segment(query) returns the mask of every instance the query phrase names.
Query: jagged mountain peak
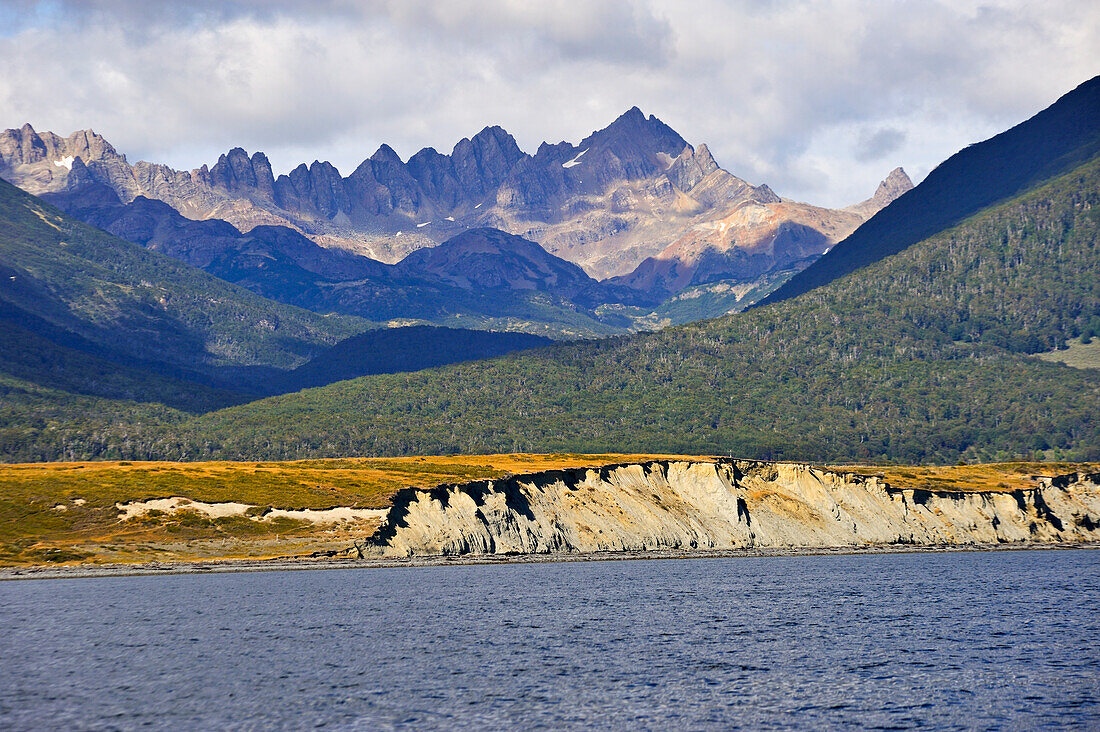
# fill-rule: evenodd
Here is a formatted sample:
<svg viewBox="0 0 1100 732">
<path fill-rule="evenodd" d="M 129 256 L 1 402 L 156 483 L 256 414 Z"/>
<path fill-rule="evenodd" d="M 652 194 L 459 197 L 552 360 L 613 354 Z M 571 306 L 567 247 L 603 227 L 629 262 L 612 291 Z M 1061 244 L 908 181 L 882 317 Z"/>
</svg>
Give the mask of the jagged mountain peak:
<svg viewBox="0 0 1100 732">
<path fill-rule="evenodd" d="M 87 158 L 89 152 L 95 155 L 109 154 L 117 155 L 115 148 L 104 138 L 92 129 L 76 130 L 64 138 L 50 131 L 39 132 L 28 122 L 17 129 L 7 129 L 0 133 L 0 138 L 7 139 L 9 147 L 14 139 L 25 151 L 36 150 L 40 156 L 46 157 L 59 155 L 71 151 L 84 152 Z M 35 162 L 35 159 L 24 159 L 22 163 Z"/>
<path fill-rule="evenodd" d="M 646 122 L 646 116 L 639 107 L 635 105 L 619 116 L 612 124 L 640 124 Z M 650 119 L 654 120 L 655 118 L 651 116 Z"/>
<path fill-rule="evenodd" d="M 848 207 L 844 210 L 856 212 L 865 217 L 870 217 L 890 204 L 899 197 L 914 187 L 913 183 L 903 168 L 897 167 L 889 173 L 887 177 L 881 181 L 873 196 L 866 200 Z"/>
<path fill-rule="evenodd" d="M 53 165 L 47 157 L 19 171 L 17 178 L 43 192 L 69 190 L 79 183 L 93 180 L 108 183 L 124 202 L 140 195 L 160 198 L 192 218 L 224 218 L 245 231 L 261 224 L 287 224 L 319 242 L 346 246 L 393 263 L 414 249 L 440 242 L 469 227 L 490 225 L 536 238 L 548 250 L 586 267 L 598 276 L 627 271 L 699 222 L 692 220 L 741 202 L 779 200 L 766 187 L 755 192 L 752 186 L 721 169 L 706 144 L 695 148 L 661 120 L 633 105 L 605 127 L 577 143 L 542 144 L 534 157 L 521 150 L 514 137 L 499 125 L 487 125 L 471 137 L 459 140 L 449 154 L 427 146 L 405 160 L 388 144 L 382 144 L 346 178 L 330 163 L 314 160 L 274 179 L 267 155 L 235 146 L 208 168 L 185 172 L 143 164 L 128 166 L 121 159 L 101 160 L 93 154 L 83 158 L 88 169 L 71 170 Z M 18 147 L 26 135 L 16 132 L 8 142 Z M 635 220 L 623 212 L 636 207 L 641 212 Z M 369 232 L 370 244 L 363 246 L 362 233 Z"/>
<path fill-rule="evenodd" d="M 370 160 L 375 162 L 382 163 L 396 164 L 401 165 L 403 162 L 398 154 L 390 145 L 383 143 L 379 147 L 375 153 L 370 156 Z"/>
<path fill-rule="evenodd" d="M 899 196 L 914 187 L 913 182 L 902 167 L 897 167 L 881 182 L 872 199 L 885 201 L 884 206 L 894 200 Z"/>
<path fill-rule="evenodd" d="M 315 160 L 310 164 L 309 168 L 311 172 L 321 171 L 325 171 L 330 173 L 334 173 L 339 176 L 340 174 L 338 169 L 335 165 L 328 161 Z"/>
<path fill-rule="evenodd" d="M 604 140 L 619 137 L 639 138 L 648 136 L 660 144 L 664 152 L 675 155 L 679 153 L 688 143 L 670 127 L 653 115 L 647 116 L 636 106 L 635 106 L 614 120 L 611 124 L 595 132 L 580 143 L 580 147 L 590 146 Z"/>
<path fill-rule="evenodd" d="M 694 155 L 700 166 L 710 172 L 719 168 L 718 164 L 713 157 L 706 143 L 701 143 L 694 151 Z"/>
<path fill-rule="evenodd" d="M 408 164 L 412 165 L 414 160 L 422 160 L 436 158 L 442 158 L 447 156 L 439 152 L 433 147 L 425 147 L 420 150 L 409 158 Z"/>
<path fill-rule="evenodd" d="M 513 136 L 502 127 L 498 125 L 491 125 L 484 128 L 471 138 L 465 138 L 455 145 L 452 155 L 464 141 L 471 143 L 476 147 L 484 147 L 490 145 L 506 148 L 514 148 L 518 153 L 519 149 Z"/>
</svg>

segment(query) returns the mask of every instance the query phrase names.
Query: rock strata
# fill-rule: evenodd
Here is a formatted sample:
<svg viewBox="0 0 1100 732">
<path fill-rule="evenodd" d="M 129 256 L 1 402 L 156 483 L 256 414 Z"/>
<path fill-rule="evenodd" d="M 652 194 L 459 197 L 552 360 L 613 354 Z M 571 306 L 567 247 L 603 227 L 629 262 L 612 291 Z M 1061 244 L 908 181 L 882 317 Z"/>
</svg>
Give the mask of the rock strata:
<svg viewBox="0 0 1100 732">
<path fill-rule="evenodd" d="M 666 461 L 547 472 L 426 489 L 412 488 L 399 492 L 379 529 L 354 549 L 362 557 L 402 557 L 444 555 L 480 555 L 762 548 L 861 547 L 911 545 L 978 545 L 1017 542 L 1056 543 L 1100 540 L 1100 474 L 1073 474 L 1036 480 L 1033 488 L 977 492 L 895 488 L 881 478 L 829 470 L 800 464 L 720 460 L 710 462 Z"/>
</svg>

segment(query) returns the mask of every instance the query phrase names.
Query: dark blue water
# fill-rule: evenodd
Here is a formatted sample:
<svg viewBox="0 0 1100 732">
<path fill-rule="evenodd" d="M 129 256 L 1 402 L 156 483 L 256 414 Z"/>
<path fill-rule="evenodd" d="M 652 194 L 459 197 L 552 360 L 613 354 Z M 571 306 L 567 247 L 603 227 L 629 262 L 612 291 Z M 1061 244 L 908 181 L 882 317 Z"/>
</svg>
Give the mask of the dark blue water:
<svg viewBox="0 0 1100 732">
<path fill-rule="evenodd" d="M 48 580 L 0 583 L 0 729 L 305 729 L 584 727 L 623 729 L 834 728 L 1100 728 L 1100 552 L 1096 551 L 1023 552 L 644 561 Z"/>
</svg>

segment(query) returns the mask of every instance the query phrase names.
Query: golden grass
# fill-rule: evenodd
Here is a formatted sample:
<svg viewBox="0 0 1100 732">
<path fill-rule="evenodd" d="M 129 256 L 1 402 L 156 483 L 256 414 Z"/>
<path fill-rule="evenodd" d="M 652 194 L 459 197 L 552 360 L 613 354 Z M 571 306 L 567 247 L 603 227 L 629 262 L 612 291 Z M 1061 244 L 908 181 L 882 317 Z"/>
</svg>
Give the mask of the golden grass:
<svg viewBox="0 0 1100 732">
<path fill-rule="evenodd" d="M 949 466 L 868 466 L 864 465 L 840 466 L 835 469 L 870 475 L 882 475 L 893 487 L 972 492 L 1004 492 L 1035 486 L 1034 476 L 1051 476 L 1075 471 L 1094 472 L 1100 470 L 1100 463 L 1061 463 L 1011 462 L 1007 463 Z"/>
</svg>

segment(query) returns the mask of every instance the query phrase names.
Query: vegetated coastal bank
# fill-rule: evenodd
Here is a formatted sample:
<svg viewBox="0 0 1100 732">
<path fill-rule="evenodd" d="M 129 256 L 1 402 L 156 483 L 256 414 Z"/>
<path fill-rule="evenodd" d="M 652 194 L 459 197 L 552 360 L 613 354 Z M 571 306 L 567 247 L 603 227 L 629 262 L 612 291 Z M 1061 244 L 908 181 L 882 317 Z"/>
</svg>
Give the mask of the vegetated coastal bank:
<svg viewBox="0 0 1100 732">
<path fill-rule="evenodd" d="M 229 571 L 702 556 L 733 556 L 1100 546 L 1100 463 L 1013 463 L 929 467 L 871 466 L 830 467 L 706 457 L 623 455 L 514 455 L 252 464 L 52 464 L 13 466 L 27 495 L 9 497 L 24 529 L 8 537 L 0 578 L 206 571 Z"/>
<path fill-rule="evenodd" d="M 946 481 L 921 488 L 893 485 L 883 477 L 801 464 L 718 459 L 702 461 L 659 460 L 602 467 L 553 470 L 521 476 L 399 491 L 376 533 L 350 550 L 359 558 L 378 557 L 755 549 L 993 544 L 1012 543 L 1092 542 L 1100 540 L 1100 471 L 1033 477 L 1027 488 L 1000 483 L 967 491 Z"/>
</svg>

